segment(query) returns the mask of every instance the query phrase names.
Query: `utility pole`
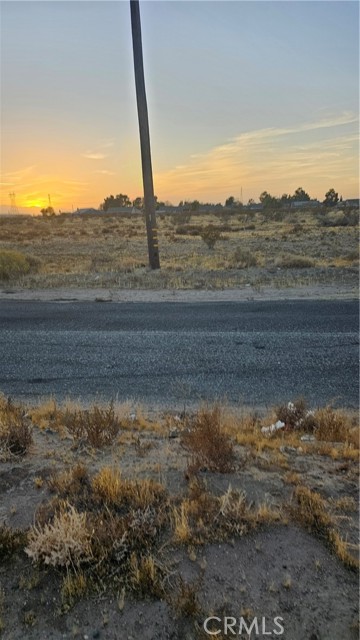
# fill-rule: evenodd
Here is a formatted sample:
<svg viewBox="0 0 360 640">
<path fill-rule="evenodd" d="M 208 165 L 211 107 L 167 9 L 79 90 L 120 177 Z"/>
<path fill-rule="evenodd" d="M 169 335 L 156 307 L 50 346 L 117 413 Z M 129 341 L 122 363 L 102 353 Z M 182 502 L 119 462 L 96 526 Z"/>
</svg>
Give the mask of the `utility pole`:
<svg viewBox="0 0 360 640">
<path fill-rule="evenodd" d="M 14 192 L 9 193 L 9 194 L 11 205 L 9 212 L 10 214 L 15 215 L 13 214 L 18 214 L 19 212 L 18 208 L 16 204 L 16 196 L 15 192 Z"/>
<path fill-rule="evenodd" d="M 149 258 L 149 264 L 151 269 L 156 269 L 160 268 L 160 264 L 156 222 L 155 205 L 152 170 L 150 141 L 148 116 L 144 75 L 140 15 L 139 0 L 130 0 L 133 49 L 137 105 L 139 125 L 142 168 L 144 195 L 144 203 L 146 222 L 148 246 Z"/>
</svg>

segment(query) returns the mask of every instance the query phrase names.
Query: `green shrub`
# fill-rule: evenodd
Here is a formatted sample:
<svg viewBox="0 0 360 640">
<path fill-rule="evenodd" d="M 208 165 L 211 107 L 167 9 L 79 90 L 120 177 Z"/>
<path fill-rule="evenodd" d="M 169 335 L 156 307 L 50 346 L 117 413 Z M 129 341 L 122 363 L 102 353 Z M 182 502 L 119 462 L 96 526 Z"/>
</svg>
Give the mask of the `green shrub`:
<svg viewBox="0 0 360 640">
<path fill-rule="evenodd" d="M 17 251 L 11 250 L 0 250 L 0 280 L 7 281 L 16 279 L 27 274 L 31 271 L 36 271 L 38 268 L 39 262 L 34 258 L 25 255 Z"/>
</svg>

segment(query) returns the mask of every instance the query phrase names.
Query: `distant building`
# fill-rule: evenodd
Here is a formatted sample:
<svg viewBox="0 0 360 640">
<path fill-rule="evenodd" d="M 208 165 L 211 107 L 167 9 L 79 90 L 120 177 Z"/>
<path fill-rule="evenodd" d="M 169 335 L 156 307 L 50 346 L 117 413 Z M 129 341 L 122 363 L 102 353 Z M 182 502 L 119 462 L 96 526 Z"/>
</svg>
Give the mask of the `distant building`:
<svg viewBox="0 0 360 640">
<path fill-rule="evenodd" d="M 79 208 L 81 209 L 77 209 L 74 213 L 74 215 L 83 215 L 90 214 L 92 215 L 102 213 L 100 210 L 93 208 Z"/>
<path fill-rule="evenodd" d="M 291 202 L 291 205 L 290 205 L 292 209 L 303 209 L 314 208 L 319 207 L 321 203 L 318 200 L 314 199 L 316 200 L 299 201 L 295 200 Z"/>
<path fill-rule="evenodd" d="M 159 215 L 168 214 L 177 214 L 182 213 L 185 209 L 181 206 L 165 205 L 160 207 L 160 208 L 156 210 L 156 214 L 161 214 Z"/>
<path fill-rule="evenodd" d="M 360 201 L 358 197 L 357 199 L 346 199 L 344 203 L 347 208 L 359 208 Z"/>
<path fill-rule="evenodd" d="M 138 214 L 142 213 L 141 210 L 135 207 L 110 207 L 105 211 L 102 212 L 104 213 L 114 215 L 124 214 L 129 215 L 134 214 Z"/>
</svg>

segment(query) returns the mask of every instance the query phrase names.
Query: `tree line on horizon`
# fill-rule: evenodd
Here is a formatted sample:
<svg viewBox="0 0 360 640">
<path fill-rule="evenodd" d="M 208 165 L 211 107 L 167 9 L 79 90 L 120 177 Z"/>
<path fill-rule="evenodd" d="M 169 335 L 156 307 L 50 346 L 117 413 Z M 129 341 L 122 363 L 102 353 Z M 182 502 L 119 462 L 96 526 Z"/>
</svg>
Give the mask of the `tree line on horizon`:
<svg viewBox="0 0 360 640">
<path fill-rule="evenodd" d="M 259 197 L 259 201 L 263 208 L 269 210 L 290 206 L 292 202 L 306 202 L 312 200 L 310 196 L 302 187 L 298 187 L 292 195 L 284 193 L 280 198 L 273 196 L 268 191 L 263 191 Z M 195 212 L 202 208 L 207 207 L 212 208 L 214 207 L 232 209 L 240 209 L 245 206 L 241 201 L 233 196 L 229 196 L 225 201 L 225 204 L 208 202 L 202 203 L 198 200 L 189 201 L 187 200 L 181 200 L 177 206 L 183 209 L 184 211 Z M 139 196 L 132 200 L 125 194 L 120 193 L 115 196 L 113 195 L 105 197 L 103 202 L 99 205 L 99 209 L 105 212 L 110 209 L 119 207 L 124 208 L 132 208 L 143 209 L 143 198 Z M 322 205 L 331 207 L 342 201 L 342 197 L 336 192 L 334 188 L 330 188 L 326 193 Z M 159 201 L 155 194 L 155 200 L 156 210 L 173 206 L 171 202 L 167 201 Z M 56 215 L 53 207 L 49 206 L 40 210 L 41 214 L 46 217 Z M 255 200 L 249 199 L 247 206 L 256 205 Z"/>
<path fill-rule="evenodd" d="M 302 187 L 298 187 L 292 195 L 284 193 L 280 198 L 276 197 L 265 191 L 260 194 L 259 200 L 265 209 L 270 209 L 285 206 L 289 206 L 293 201 L 302 202 L 311 201 L 311 197 Z M 117 207 L 134 207 L 139 209 L 143 209 L 143 197 L 136 197 L 133 201 L 125 194 L 121 193 L 115 196 L 111 195 L 105 198 L 103 202 L 100 204 L 99 209 L 103 211 Z M 188 201 L 181 200 L 178 205 L 185 210 L 196 211 L 201 207 L 215 207 L 213 206 L 222 207 L 222 203 L 202 203 L 198 200 Z M 326 193 L 323 203 L 326 206 L 334 206 L 343 198 L 336 192 L 334 188 L 330 188 Z M 245 205 L 233 196 L 229 196 L 225 201 L 225 208 L 240 208 Z M 174 206 L 168 201 L 163 202 L 158 200 L 157 196 L 155 196 L 156 209 L 160 209 L 169 206 Z M 248 205 L 256 204 L 254 200 L 249 199 Z"/>
</svg>

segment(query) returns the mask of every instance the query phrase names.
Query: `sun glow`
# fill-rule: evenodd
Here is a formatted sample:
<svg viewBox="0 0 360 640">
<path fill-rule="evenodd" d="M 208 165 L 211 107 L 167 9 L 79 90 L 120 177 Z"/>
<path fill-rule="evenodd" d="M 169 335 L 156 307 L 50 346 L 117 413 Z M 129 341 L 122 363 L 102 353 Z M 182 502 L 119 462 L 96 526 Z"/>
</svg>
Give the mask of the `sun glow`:
<svg viewBox="0 0 360 640">
<path fill-rule="evenodd" d="M 42 208 L 47 206 L 45 200 L 35 199 L 31 200 L 26 200 L 23 204 L 24 207 L 27 208 Z"/>
</svg>

